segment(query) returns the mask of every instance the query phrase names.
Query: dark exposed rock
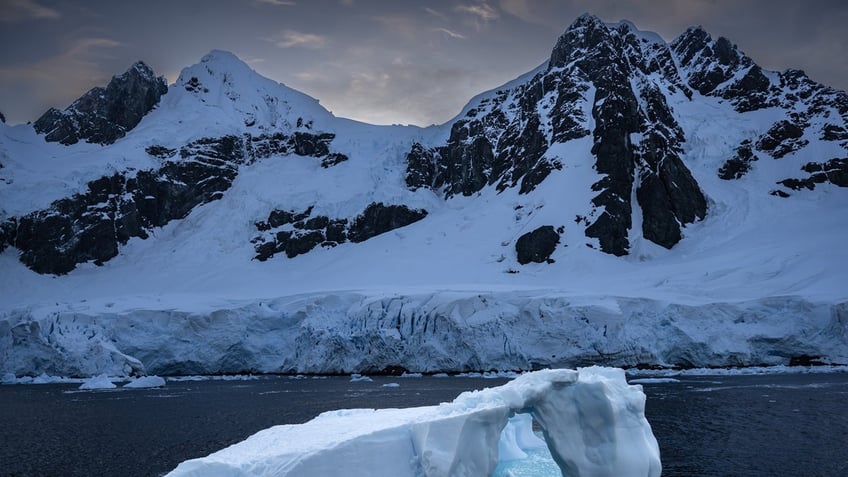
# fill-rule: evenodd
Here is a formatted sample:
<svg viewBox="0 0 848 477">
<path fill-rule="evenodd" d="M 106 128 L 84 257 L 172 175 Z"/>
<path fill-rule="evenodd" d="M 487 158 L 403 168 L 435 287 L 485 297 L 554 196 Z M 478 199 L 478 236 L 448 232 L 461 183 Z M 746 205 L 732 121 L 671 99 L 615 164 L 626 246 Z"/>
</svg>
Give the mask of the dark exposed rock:
<svg viewBox="0 0 848 477">
<path fill-rule="evenodd" d="M 804 133 L 804 128 L 787 120 L 781 120 L 773 125 L 758 141 L 756 144 L 757 149 L 769 153 L 776 159 L 783 157 L 788 154 L 795 151 L 808 144 L 808 141 L 800 139 Z"/>
<path fill-rule="evenodd" d="M 801 169 L 810 175 L 802 179 L 796 179 L 792 178 L 783 180 L 777 183 L 790 189 L 797 190 L 806 189 L 813 190 L 817 184 L 830 183 L 839 187 L 848 187 L 848 158 L 835 158 L 823 163 L 816 163 L 812 162 L 805 164 Z"/>
<path fill-rule="evenodd" d="M 627 254 L 629 249 L 628 232 L 632 225 L 631 193 L 635 185 L 637 199 L 643 210 L 643 236 L 668 248 L 681 239 L 680 226 L 706 216 L 706 199 L 679 156 L 683 133 L 659 89 L 650 82 L 638 88 L 631 84 L 630 78 L 639 73 L 647 74 L 665 68 L 658 63 L 669 62 L 667 68 L 674 67 L 669 55 L 660 56 L 655 48 L 645 52 L 635 35 L 626 26 L 612 31 L 595 17 L 583 16 L 559 40 L 551 56 L 551 67 L 574 64 L 596 88 L 592 113 L 595 121 L 593 154 L 596 158 L 595 169 L 604 177 L 592 186 L 599 194 L 592 199 L 593 206 L 604 210 L 586 229 L 586 235 L 598 239 L 602 251 L 620 256 Z M 636 144 L 631 143 L 630 138 L 640 136 L 641 140 Z M 635 183 L 637 169 L 640 182 Z"/>
<path fill-rule="evenodd" d="M 662 161 L 657 163 L 657 168 L 654 173 L 642 176 L 641 183 L 636 192 L 638 201 L 643 213 L 642 231 L 644 238 L 669 249 L 682 239 L 680 225 L 704 218 L 706 213 L 706 200 L 691 174 L 679 158 L 674 155 L 669 155 Z"/>
<path fill-rule="evenodd" d="M 560 162 L 543 156 L 551 144 L 584 137 L 590 133 L 582 125 L 586 119 L 579 103 L 588 87 L 567 74 L 553 69 L 538 74 L 527 82 L 512 89 L 499 91 L 492 97 L 484 99 L 452 125 L 449 139 L 444 146 L 428 148 L 416 143 L 407 156 L 406 184 L 411 189 L 427 187 L 443 191 L 447 198 L 458 194 L 469 196 L 488 186 L 495 185 L 498 191 L 519 186 L 522 194 L 530 192 L 554 170 L 561 168 Z"/>
<path fill-rule="evenodd" d="M 348 223 L 347 219 L 335 219 L 329 221 L 328 225 L 326 226 L 325 233 L 327 241 L 333 242 L 339 244 L 347 241 L 347 233 Z"/>
<path fill-rule="evenodd" d="M 670 44 L 677 55 L 682 69 L 686 75 L 689 86 L 703 95 L 719 97 L 730 101 L 738 112 L 746 112 L 779 105 L 780 89 L 773 85 L 761 68 L 723 36 L 713 41 L 710 35 L 700 27 L 690 28 Z"/>
<path fill-rule="evenodd" d="M 313 230 L 326 229 L 329 225 L 329 218 L 325 216 L 319 216 L 308 219 L 302 228 L 308 230 Z"/>
<path fill-rule="evenodd" d="M 724 180 L 728 180 L 739 179 L 745 175 L 751 168 L 751 162 L 755 161 L 759 158 L 753 153 L 750 140 L 745 140 L 736 150 L 736 155 L 724 163 L 718 172 L 719 177 Z"/>
<path fill-rule="evenodd" d="M 426 187 L 444 191 L 445 196 L 470 195 L 487 186 L 496 185 L 497 190 L 520 186 L 520 193 L 529 193 L 553 171 L 562 167 L 560 160 L 544 156 L 551 145 L 583 137 L 590 133 L 582 125 L 586 122 L 581 105 L 590 83 L 595 89 L 592 105 L 595 170 L 604 177 L 592 187 L 598 193 L 591 202 L 600 213 L 587 220 L 586 236 L 598 238 L 602 251 L 618 255 L 629 253 L 628 233 L 632 225 L 632 191 L 637 186 L 637 198 L 645 212 L 642 226 L 645 237 L 669 247 L 681 238 L 680 226 L 705 217 L 707 200 L 680 158 L 683 133 L 658 86 L 650 80 L 635 83 L 630 80 L 639 75 L 661 74 L 671 81 L 670 90 L 678 90 L 691 97 L 691 91 L 678 74 L 674 58 L 666 45 L 642 40 L 626 24 L 611 28 L 593 16 L 583 15 L 561 36 L 551 54 L 548 68 L 523 84 L 485 98 L 452 125 L 447 145 L 429 148 L 415 143 L 407 156 L 406 184 L 411 189 Z M 721 40 L 719 54 L 728 71 L 746 61 L 726 40 Z M 742 86 L 758 89 L 760 77 L 755 70 Z M 631 137 L 641 137 L 638 144 L 631 143 Z M 711 41 L 704 32 L 703 43 Z"/>
<path fill-rule="evenodd" d="M 285 251 L 288 258 L 294 258 L 295 256 L 307 253 L 326 240 L 322 231 L 307 231 L 305 232 L 293 233 L 285 241 Z M 278 238 L 278 242 L 280 242 L 279 237 Z"/>
<path fill-rule="evenodd" d="M 437 153 L 430 149 L 426 148 L 419 143 L 414 143 L 406 158 L 407 164 L 406 175 L 405 179 L 407 187 L 412 190 L 424 187 L 434 187 L 437 162 L 435 157 Z"/>
<path fill-rule="evenodd" d="M 328 168 L 336 165 L 349 159 L 346 155 L 339 153 L 329 153 L 322 159 L 321 164 L 321 168 Z"/>
<path fill-rule="evenodd" d="M 195 206 L 218 199 L 230 186 L 237 173 L 238 165 L 244 162 L 243 139 L 237 136 L 226 136 L 222 138 L 204 138 L 180 149 L 180 157 L 191 160 L 165 162 L 159 170 L 138 171 L 133 177 L 117 173 L 89 182 L 87 191 L 55 202 L 49 208 L 16 218 L 15 235 L 6 237 L 6 243 L 19 249 L 21 262 L 38 273 L 64 274 L 74 269 L 77 264 L 89 261 L 101 264 L 117 255 L 119 247 L 133 237 L 147 238 L 151 228 L 163 226 L 172 220 L 184 218 Z M 7 221 L 3 228 L 8 228 L 11 221 Z"/>
<path fill-rule="evenodd" d="M 424 209 L 411 209 L 404 205 L 385 205 L 381 203 L 370 203 L 363 212 L 352 221 L 348 231 L 348 238 L 351 242 L 359 243 L 386 232 L 409 225 L 422 219 L 428 214 Z"/>
<path fill-rule="evenodd" d="M 775 196 L 783 198 L 787 198 L 791 196 L 787 193 L 781 190 L 773 190 L 768 194 Z"/>
<path fill-rule="evenodd" d="M 714 42 L 710 35 L 700 27 L 691 28 L 671 43 L 671 47 L 677 55 L 683 68 L 688 71 L 688 85 L 703 95 L 708 95 L 715 92 L 716 88 L 730 79 L 740 70 L 751 66 L 753 62 L 726 39 L 722 36 Z"/>
<path fill-rule="evenodd" d="M 424 218 L 428 213 L 422 209 L 411 209 L 403 205 L 385 205 L 381 203 L 372 203 L 350 223 L 347 219 L 334 219 L 320 215 L 312 216 L 312 206 L 303 212 L 275 210 L 270 213 L 268 219 L 256 223 L 257 230 L 264 233 L 254 238 L 256 254 L 254 258 L 261 261 L 265 261 L 278 253 L 285 252 L 288 259 L 307 253 L 319 245 L 329 247 L 350 241 L 355 243 L 364 241 L 377 235 L 408 225 Z"/>
<path fill-rule="evenodd" d="M 6 119 L 2 112 L 0 112 L 0 123 L 6 123 Z"/>
<path fill-rule="evenodd" d="M 823 129 L 822 139 L 828 141 L 841 141 L 848 140 L 848 131 L 844 127 L 833 124 L 826 124 Z"/>
<path fill-rule="evenodd" d="M 157 145 L 153 145 L 146 148 L 145 151 L 150 155 L 158 158 L 164 160 L 172 157 L 177 153 L 176 149 L 169 149 L 163 146 Z"/>
<path fill-rule="evenodd" d="M 208 88 L 202 85 L 197 77 L 191 77 L 185 84 L 186 91 L 198 93 L 202 92 L 207 93 L 209 92 Z"/>
<path fill-rule="evenodd" d="M 330 153 L 328 146 L 336 134 L 326 133 L 313 134 L 300 132 L 295 132 L 291 139 L 291 144 L 295 154 L 303 156 L 321 157 L 326 156 Z"/>
<path fill-rule="evenodd" d="M 763 73 L 761 68 L 754 64 L 743 77 L 724 89 L 721 93 L 721 97 L 725 99 L 733 100 L 735 107 L 738 112 L 747 112 L 775 106 L 779 103 L 775 94 L 776 88 L 772 87 L 771 83 Z"/>
<path fill-rule="evenodd" d="M 550 257 L 555 250 L 560 241 L 560 234 L 555 230 L 553 226 L 547 225 L 538 228 L 530 232 L 523 234 L 516 242 L 515 246 L 518 262 L 523 265 L 531 262 L 542 263 L 550 260 Z"/>
<path fill-rule="evenodd" d="M 142 62 L 136 62 L 125 74 L 114 76 L 106 88 L 96 87 L 90 90 L 63 111 L 51 108 L 34 123 L 35 131 L 45 135 L 45 141 L 70 145 L 82 140 L 92 143 L 109 144 L 114 142 L 136 126 L 146 114 L 158 104 L 160 97 L 167 92 L 167 85 L 164 77 L 156 77 L 151 68 Z"/>
<path fill-rule="evenodd" d="M 266 158 L 277 155 L 282 156 L 294 153 L 299 155 L 320 158 L 322 167 L 326 169 L 349 159 L 346 155 L 336 152 L 330 152 L 329 145 L 336 136 L 331 133 L 320 133 L 316 134 L 300 132 L 296 132 L 292 135 L 287 135 L 279 132 L 254 136 L 246 135 L 247 155 L 253 160 Z"/>
</svg>

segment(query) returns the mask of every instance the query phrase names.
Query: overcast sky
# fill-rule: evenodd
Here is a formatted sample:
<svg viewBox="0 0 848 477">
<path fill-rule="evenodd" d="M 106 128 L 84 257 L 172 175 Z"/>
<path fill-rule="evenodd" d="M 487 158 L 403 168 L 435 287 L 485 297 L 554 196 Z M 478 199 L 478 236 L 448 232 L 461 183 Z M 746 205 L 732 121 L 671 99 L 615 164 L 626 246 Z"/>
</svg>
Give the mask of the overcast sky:
<svg viewBox="0 0 848 477">
<path fill-rule="evenodd" d="M 848 89 L 848 2 L 841 0 L 422 0 L 142 0 L 0 0 L 0 110 L 11 124 L 34 120 L 50 106 L 63 108 L 93 86 L 106 84 L 111 76 L 123 72 L 136 60 L 143 60 L 172 83 L 182 68 L 195 63 L 211 49 L 230 50 L 264 75 L 316 97 L 336 115 L 381 124 L 396 123 L 426 125 L 450 120 L 472 96 L 524 74 L 547 59 L 559 35 L 582 13 L 589 12 L 611 23 L 627 18 L 644 30 L 656 31 L 669 42 L 690 26 L 700 24 L 715 37 L 726 36 L 766 69 L 802 68 L 815 80 L 842 89 Z"/>
</svg>

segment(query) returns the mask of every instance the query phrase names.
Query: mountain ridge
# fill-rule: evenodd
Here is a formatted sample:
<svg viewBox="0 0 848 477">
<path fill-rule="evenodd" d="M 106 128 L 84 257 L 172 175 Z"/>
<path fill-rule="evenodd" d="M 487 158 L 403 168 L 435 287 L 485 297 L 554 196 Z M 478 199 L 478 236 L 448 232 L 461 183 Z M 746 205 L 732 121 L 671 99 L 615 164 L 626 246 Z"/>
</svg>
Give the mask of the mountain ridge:
<svg viewBox="0 0 848 477">
<path fill-rule="evenodd" d="M 591 209 L 576 219 L 603 252 L 619 256 L 628 255 L 633 227 L 641 227 L 641 237 L 668 249 L 682 240 L 685 226 L 706 218 L 707 198 L 681 158 L 686 137 L 668 102 L 681 93 L 691 103 L 694 93 L 729 101 L 739 114 L 777 107 L 808 110 L 788 113 L 759 138 L 744 139 L 717 173 L 726 180 L 741 178 L 762 153 L 778 158 L 807 146 L 810 140 L 801 138 L 811 119 L 829 115 L 824 106 L 834 104 L 844 124 L 827 123 L 822 129 L 822 139 L 842 140 L 847 146 L 848 95 L 810 82 L 801 72 L 768 73 L 771 79 L 748 57 L 722 36 L 716 40 L 700 27 L 692 27 L 670 43 L 625 21 L 610 25 L 589 14 L 580 16 L 558 40 L 546 65 L 471 101 L 452 122 L 418 131 L 406 128 L 413 143 L 406 157 L 406 185 L 410 190 L 429 189 L 449 199 L 458 194 L 469 196 L 493 184 L 499 192 L 519 186 L 519 194 L 529 194 L 554 171 L 562 169 L 562 159 L 548 152 L 554 146 L 592 135 L 593 169 L 601 176 L 592 185 Z M 230 161 L 238 168 L 242 157 L 255 155 L 253 144 L 260 141 L 259 156 L 295 154 L 321 157 L 324 168 L 348 159 L 343 152 L 329 152 L 337 120 L 313 98 L 262 77 L 229 51 L 213 50 L 197 64 L 182 71 L 159 110 L 194 111 L 175 124 L 198 121 L 205 133 L 213 123 L 233 143 Z M 145 63 L 138 62 L 122 75 L 115 76 L 106 89 L 93 88 L 64 112 L 51 109 L 33 126 L 47 140 L 69 145 L 81 140 L 109 145 L 122 137 L 158 104 L 162 82 Z M 68 273 L 76 262 L 109 260 L 130 237 L 119 231 L 112 242 L 100 230 L 87 248 L 108 249 L 109 253 L 83 252 L 68 261 L 56 258 L 55 250 L 76 247 L 66 240 L 32 243 L 35 236 L 78 236 L 86 233 L 77 216 L 69 219 L 73 224 L 41 226 L 56 214 L 48 211 L 4 222 L 0 243 L 20 248 L 25 262 L 39 272 Z M 825 182 L 842 185 L 843 163 L 839 157 L 825 157 L 802 166 L 819 173 L 814 177 L 786 177 L 771 194 L 781 196 Z M 179 151 L 182 159 L 189 158 L 192 143 L 216 141 L 214 134 L 172 144 L 152 144 L 144 147 L 148 155 L 164 161 Z M 115 126 L 95 122 L 103 110 L 123 101 L 136 104 L 132 120 Z M 67 128 L 70 115 L 74 124 L 98 124 L 108 132 L 94 134 L 89 126 L 75 133 Z M 63 262 L 63 266 L 36 265 L 32 253 L 44 255 L 39 263 Z M 326 243 L 326 233 L 313 233 L 311 242 Z M 208 170 L 195 180 L 210 181 L 216 170 Z M 441 146 L 437 131 L 449 129 L 447 140 Z M 68 200 L 87 201 L 84 190 Z M 130 209 L 145 209 L 138 196 Z M 106 215 L 121 215 L 116 203 Z M 143 219 L 149 227 L 166 221 Z M 96 224 L 97 230 L 122 227 Z M 90 108 L 94 96 L 106 98 Z M 132 236 L 146 237 L 149 233 L 141 229 Z M 86 186 L 90 194 L 97 185 L 92 181 Z M 190 201 L 188 211 L 204 201 Z M 640 223 L 633 224 L 635 207 Z M 170 220 L 183 218 L 187 212 L 175 215 Z"/>
<path fill-rule="evenodd" d="M 48 142 L 31 127 L 0 125 L 0 349 L 16 373 L 29 372 L 28 361 L 58 374 L 133 369 L 139 364 L 164 372 L 352 372 L 396 365 L 411 369 L 527 368 L 582 364 L 713 366 L 784 363 L 796 353 L 839 361 L 845 348 L 846 251 L 841 242 L 848 230 L 848 146 L 846 94 L 813 82 L 795 70 L 778 73 L 760 70 L 732 44 L 691 29 L 668 44 L 626 22 L 611 25 L 586 15 L 576 20 L 552 49 L 550 61 L 516 80 L 474 98 L 453 121 L 433 127 L 375 126 L 333 116 L 314 99 L 260 76 L 230 53 L 215 51 L 187 69 L 134 128 L 110 144 Z M 188 329 L 210 345 L 208 352 L 180 348 Z M 279 338 L 272 343 L 249 333 L 252 328 Z M 722 330 L 707 325 L 712 315 Z"/>
</svg>

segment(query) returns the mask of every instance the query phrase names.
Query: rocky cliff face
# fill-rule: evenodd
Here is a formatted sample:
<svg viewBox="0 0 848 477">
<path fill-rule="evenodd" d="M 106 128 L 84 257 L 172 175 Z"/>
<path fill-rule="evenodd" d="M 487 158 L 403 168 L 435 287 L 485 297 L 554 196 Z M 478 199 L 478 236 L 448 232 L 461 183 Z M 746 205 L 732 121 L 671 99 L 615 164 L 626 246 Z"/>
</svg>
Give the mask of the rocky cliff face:
<svg viewBox="0 0 848 477">
<path fill-rule="evenodd" d="M 164 77 L 156 77 L 152 69 L 142 62 L 137 62 L 123 74 L 113 77 L 106 87 L 96 87 L 90 90 L 64 110 L 52 108 L 46 112 L 33 124 L 37 132 L 45 135 L 45 141 L 70 145 L 82 141 L 100 144 L 111 144 L 135 127 L 147 113 L 155 107 L 161 96 L 167 92 L 167 85 Z"/>
<path fill-rule="evenodd" d="M 594 138 L 595 171 L 605 176 L 591 187 L 598 194 L 593 198 L 594 214 L 586 220 L 585 235 L 599 239 L 602 251 L 617 255 L 627 255 L 630 246 L 628 236 L 633 225 L 633 191 L 643 213 L 642 230 L 644 237 L 669 249 L 682 238 L 681 227 L 706 216 L 706 198 L 680 157 L 681 145 L 685 137 L 666 101 L 666 95 L 680 92 L 691 98 L 692 93 L 679 76 L 670 50 L 664 42 L 643 37 L 630 25 L 609 26 L 587 14 L 577 20 L 557 42 L 547 67 L 526 83 L 484 99 L 453 124 L 447 145 L 428 148 L 416 143 L 408 155 L 407 184 L 410 188 L 428 187 L 440 190 L 448 197 L 455 194 L 470 195 L 488 185 L 496 184 L 498 190 L 519 186 L 521 193 L 530 193 L 552 170 L 560 168 L 559 158 L 546 152 L 554 145 L 590 135 Z"/>
</svg>

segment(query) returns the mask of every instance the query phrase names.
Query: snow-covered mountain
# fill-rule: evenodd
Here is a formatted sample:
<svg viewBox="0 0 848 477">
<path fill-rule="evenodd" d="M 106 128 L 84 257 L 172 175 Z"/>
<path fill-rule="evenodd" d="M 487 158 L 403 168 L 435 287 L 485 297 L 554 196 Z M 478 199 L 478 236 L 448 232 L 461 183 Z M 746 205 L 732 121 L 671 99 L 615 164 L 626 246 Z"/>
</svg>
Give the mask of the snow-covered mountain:
<svg viewBox="0 0 848 477">
<path fill-rule="evenodd" d="M 259 75 L 230 53 L 212 51 L 167 88 L 143 62 L 60 111 L 53 108 L 32 125 L 0 125 L 0 372 L 74 374 L 143 370 L 162 373 L 261 372 L 346 372 L 404 368 L 412 371 L 529 368 L 583 364 L 711 366 L 789 363 L 814 358 L 848 360 L 848 252 L 842 243 L 848 228 L 848 94 L 814 82 L 799 71 L 764 71 L 729 41 L 693 27 L 670 43 L 627 22 L 611 25 L 585 14 L 567 28 L 544 65 L 501 87 L 473 98 L 455 119 L 436 127 L 374 126 L 332 116 L 318 101 Z"/>
</svg>

